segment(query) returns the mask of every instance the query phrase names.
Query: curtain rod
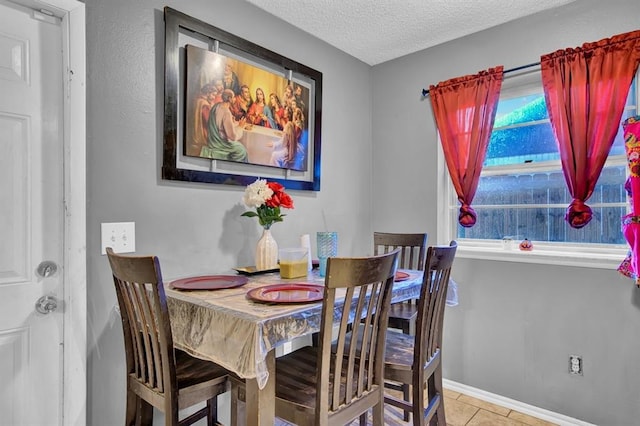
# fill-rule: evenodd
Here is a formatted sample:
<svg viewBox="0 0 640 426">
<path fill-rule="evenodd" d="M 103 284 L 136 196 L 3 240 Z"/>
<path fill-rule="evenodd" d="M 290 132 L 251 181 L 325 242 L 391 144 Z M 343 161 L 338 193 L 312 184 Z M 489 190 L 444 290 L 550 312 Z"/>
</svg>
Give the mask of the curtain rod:
<svg viewBox="0 0 640 426">
<path fill-rule="evenodd" d="M 503 71 L 503 74 L 505 74 L 536 66 L 540 65 L 540 61 L 535 63 L 531 63 L 531 64 L 524 65 L 510 69 Z M 422 96 L 425 97 L 429 94 L 429 90 L 423 88 L 422 92 Z"/>
</svg>

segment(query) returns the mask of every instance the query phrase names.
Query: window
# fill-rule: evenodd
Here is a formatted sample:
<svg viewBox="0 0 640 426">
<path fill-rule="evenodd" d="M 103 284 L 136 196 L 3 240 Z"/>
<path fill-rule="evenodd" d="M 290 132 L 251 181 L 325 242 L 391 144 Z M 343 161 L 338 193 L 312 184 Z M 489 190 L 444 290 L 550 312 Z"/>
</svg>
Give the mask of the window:
<svg viewBox="0 0 640 426">
<path fill-rule="evenodd" d="M 441 155 L 442 168 L 447 183 L 443 201 L 447 207 L 441 210 L 446 235 L 440 235 L 442 241 L 457 239 L 463 251 L 484 253 L 483 257 L 491 258 L 490 252 L 520 260 L 525 254 L 530 258 L 553 254 L 555 256 L 573 252 L 575 256 L 584 258 L 584 252 L 592 252 L 592 256 L 622 260 L 626 251 L 626 241 L 621 231 L 621 217 L 627 213 L 628 206 L 624 184 L 627 174 L 627 167 L 622 127 L 621 126 L 593 194 L 586 203 L 593 209 L 593 217 L 590 223 L 581 229 L 574 229 L 565 222 L 564 216 L 571 199 L 563 175 L 554 134 L 549 119 L 541 83 L 532 80 L 540 79 L 539 71 L 528 77 L 529 81 L 516 85 L 505 79 L 502 90 L 495 122 L 478 188 L 472 206 L 477 214 L 477 221 L 474 227 L 465 228 L 458 224 L 459 203 L 452 187 Z M 638 90 L 636 77 L 629 92 L 622 120 L 638 113 Z M 526 237 L 534 243 L 534 252 L 518 254 L 517 244 Z M 514 254 L 505 254 L 505 248 Z"/>
</svg>

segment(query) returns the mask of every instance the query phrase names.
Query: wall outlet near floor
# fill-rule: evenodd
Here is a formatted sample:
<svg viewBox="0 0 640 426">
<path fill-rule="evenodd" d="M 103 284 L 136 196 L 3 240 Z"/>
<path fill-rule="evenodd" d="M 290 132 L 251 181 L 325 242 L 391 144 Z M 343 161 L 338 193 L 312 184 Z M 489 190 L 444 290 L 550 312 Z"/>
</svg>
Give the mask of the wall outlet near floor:
<svg viewBox="0 0 640 426">
<path fill-rule="evenodd" d="M 570 355 L 569 358 L 569 373 L 573 375 L 578 375 L 582 376 L 583 374 L 583 361 L 581 356 L 577 355 Z"/>
<path fill-rule="evenodd" d="M 101 223 L 101 253 L 106 255 L 106 248 L 111 247 L 115 253 L 128 253 L 135 252 L 135 222 L 122 222 L 118 223 Z"/>
</svg>

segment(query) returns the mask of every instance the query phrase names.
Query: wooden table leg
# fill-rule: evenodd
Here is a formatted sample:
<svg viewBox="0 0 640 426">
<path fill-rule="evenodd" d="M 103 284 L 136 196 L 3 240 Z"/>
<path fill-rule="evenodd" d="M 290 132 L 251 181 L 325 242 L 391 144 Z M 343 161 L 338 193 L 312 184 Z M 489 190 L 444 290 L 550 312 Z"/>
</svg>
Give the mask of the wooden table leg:
<svg viewBox="0 0 640 426">
<path fill-rule="evenodd" d="M 268 381 L 263 389 L 259 389 L 258 384 L 256 379 L 246 379 L 246 425 L 259 426 L 273 426 L 275 422 L 275 350 L 272 350 L 267 353 L 266 362 L 267 368 L 269 375 Z"/>
</svg>

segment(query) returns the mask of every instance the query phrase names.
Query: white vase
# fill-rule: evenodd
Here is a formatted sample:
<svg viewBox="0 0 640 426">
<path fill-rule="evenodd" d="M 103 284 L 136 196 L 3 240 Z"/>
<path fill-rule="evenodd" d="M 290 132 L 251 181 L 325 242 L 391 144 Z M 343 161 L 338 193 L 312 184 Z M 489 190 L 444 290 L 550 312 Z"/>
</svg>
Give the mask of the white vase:
<svg viewBox="0 0 640 426">
<path fill-rule="evenodd" d="M 278 246 L 269 229 L 263 229 L 263 233 L 256 246 L 256 256 L 255 254 L 256 269 L 259 270 L 273 269 L 278 267 Z"/>
</svg>

